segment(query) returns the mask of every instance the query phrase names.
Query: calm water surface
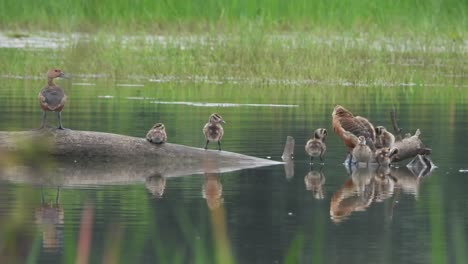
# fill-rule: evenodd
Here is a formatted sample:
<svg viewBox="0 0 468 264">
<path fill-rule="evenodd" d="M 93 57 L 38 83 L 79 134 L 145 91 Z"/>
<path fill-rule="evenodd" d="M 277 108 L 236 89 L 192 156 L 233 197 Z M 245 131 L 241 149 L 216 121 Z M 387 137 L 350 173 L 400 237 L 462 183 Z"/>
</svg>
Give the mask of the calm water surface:
<svg viewBox="0 0 468 264">
<path fill-rule="evenodd" d="M 63 113 L 63 124 L 70 129 L 100 131 L 142 137 L 155 122 L 165 122 L 170 142 L 199 147 L 203 147 L 202 127 L 212 112 L 219 112 L 227 122 L 222 149 L 280 161 L 286 137 L 293 136 L 296 142 L 294 162 L 287 167 L 282 165 L 217 174 L 189 175 L 178 177 L 141 176 L 141 181 L 112 183 L 95 175 L 97 184 L 64 184 L 45 177 L 43 186 L 32 180 L 36 176 L 8 177 L 2 172 L 0 179 L 0 249 L 2 263 L 74 263 L 89 254 L 89 263 L 392 263 L 466 263 L 468 259 L 468 191 L 468 177 L 466 157 L 468 122 L 467 92 L 465 88 L 446 86 L 379 86 L 359 87 L 335 85 L 280 85 L 191 82 L 171 83 L 143 81 L 77 78 L 59 81 L 69 96 L 69 102 Z M 423 142 L 433 149 L 432 159 L 439 168 L 420 178 L 405 167 L 408 162 L 402 162 L 390 172 L 397 181 L 379 177 L 375 170 L 361 169 L 350 175 L 342 164 L 346 150 L 331 128 L 331 113 L 335 104 L 342 104 L 356 114 L 368 117 L 374 124 L 390 127 L 389 110 L 395 105 L 401 127 L 410 134 L 420 127 Z M 27 130 L 39 126 L 41 113 L 36 101 L 36 95 L 44 80 L 2 78 L 0 94 L 0 130 Z M 316 164 L 311 171 L 303 147 L 313 130 L 322 126 L 329 130 L 325 166 Z M 55 125 L 55 117 L 50 115 L 49 122 Z M 72 172 L 62 171 L 65 179 Z M 2 166 L 8 166 L 8 162 L 2 159 Z"/>
</svg>

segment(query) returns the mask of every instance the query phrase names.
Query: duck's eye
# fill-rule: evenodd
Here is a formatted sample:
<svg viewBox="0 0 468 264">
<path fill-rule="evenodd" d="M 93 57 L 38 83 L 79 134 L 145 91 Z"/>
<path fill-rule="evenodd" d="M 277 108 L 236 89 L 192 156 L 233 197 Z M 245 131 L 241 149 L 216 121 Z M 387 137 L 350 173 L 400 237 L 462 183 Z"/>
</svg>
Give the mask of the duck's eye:
<svg viewBox="0 0 468 264">
<path fill-rule="evenodd" d="M 59 70 L 57 69 L 53 70 L 56 72 L 59 72 Z"/>
</svg>

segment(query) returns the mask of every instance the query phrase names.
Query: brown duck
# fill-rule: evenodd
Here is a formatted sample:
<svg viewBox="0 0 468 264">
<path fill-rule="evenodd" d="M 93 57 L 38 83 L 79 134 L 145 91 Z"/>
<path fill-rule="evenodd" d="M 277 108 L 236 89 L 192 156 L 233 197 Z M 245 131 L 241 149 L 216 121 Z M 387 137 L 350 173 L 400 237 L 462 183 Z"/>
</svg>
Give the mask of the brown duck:
<svg viewBox="0 0 468 264">
<path fill-rule="evenodd" d="M 167 140 L 167 135 L 166 133 L 164 124 L 160 123 L 156 123 L 148 132 L 146 136 L 147 141 L 148 141 L 155 144 L 162 144 L 166 142 Z"/>
<path fill-rule="evenodd" d="M 59 77 L 66 78 L 65 74 L 59 69 L 52 69 L 47 72 L 48 82 L 46 86 L 40 91 L 38 97 L 39 103 L 43 111 L 43 116 L 42 123 L 40 128 L 44 128 L 46 124 L 46 117 L 47 111 L 57 112 L 58 122 L 58 129 L 64 129 L 61 122 L 61 112 L 65 104 L 67 97 L 62 89 L 54 83 L 54 79 Z"/>
<path fill-rule="evenodd" d="M 374 126 L 366 118 L 358 116 L 354 116 L 352 113 L 340 105 L 336 105 L 334 109 L 332 116 L 332 124 L 334 132 L 340 137 L 348 149 L 348 153 L 350 154 L 354 148 L 359 142 L 358 137 L 363 136 L 367 144 L 372 151 L 375 151 L 375 147 L 374 144 L 376 136 Z M 351 158 L 349 161 L 351 162 Z"/>
<path fill-rule="evenodd" d="M 203 132 L 205 136 L 206 142 L 204 149 L 205 148 L 206 150 L 210 141 L 217 141 L 218 145 L 218 149 L 221 150 L 221 140 L 224 134 L 224 130 L 221 124 L 224 124 L 225 122 L 222 117 L 218 114 L 217 113 L 213 113 L 209 118 L 208 122 L 204 125 Z"/>
<path fill-rule="evenodd" d="M 327 134 L 327 130 L 323 128 L 319 128 L 314 131 L 314 137 L 308 140 L 305 146 L 305 150 L 310 157 L 310 161 L 311 165 L 314 157 L 319 157 L 321 162 L 323 163 L 323 157 L 325 153 L 326 149 L 325 141 Z"/>
</svg>

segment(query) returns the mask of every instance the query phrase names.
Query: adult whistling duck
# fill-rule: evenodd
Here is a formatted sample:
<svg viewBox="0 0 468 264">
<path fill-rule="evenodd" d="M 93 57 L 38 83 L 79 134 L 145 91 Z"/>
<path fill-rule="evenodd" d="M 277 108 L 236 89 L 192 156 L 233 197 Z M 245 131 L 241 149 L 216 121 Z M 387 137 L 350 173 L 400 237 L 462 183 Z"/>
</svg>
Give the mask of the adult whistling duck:
<svg viewBox="0 0 468 264">
<path fill-rule="evenodd" d="M 40 91 L 38 97 L 40 105 L 43 111 L 43 116 L 42 123 L 40 128 L 44 128 L 46 124 L 46 116 L 48 111 L 57 112 L 58 122 L 58 129 L 64 129 L 61 122 L 61 112 L 65 104 L 67 97 L 62 89 L 54 83 L 54 78 L 66 78 L 66 75 L 59 69 L 52 69 L 47 72 L 48 84 Z"/>
<path fill-rule="evenodd" d="M 374 145 L 375 139 L 375 131 L 374 127 L 365 117 L 355 116 L 349 111 L 340 105 L 336 105 L 334 109 L 332 116 L 332 124 L 334 132 L 340 137 L 348 149 L 349 154 L 351 154 L 352 150 L 359 142 L 358 137 L 363 136 L 367 144 L 373 152 L 375 149 Z"/>
</svg>

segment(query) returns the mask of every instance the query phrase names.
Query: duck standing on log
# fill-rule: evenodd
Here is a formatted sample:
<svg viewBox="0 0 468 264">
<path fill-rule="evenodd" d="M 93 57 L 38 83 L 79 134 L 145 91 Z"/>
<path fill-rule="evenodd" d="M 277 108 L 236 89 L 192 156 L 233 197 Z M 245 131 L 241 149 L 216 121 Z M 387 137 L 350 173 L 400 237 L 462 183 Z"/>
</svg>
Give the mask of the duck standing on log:
<svg viewBox="0 0 468 264">
<path fill-rule="evenodd" d="M 62 89 L 54 83 L 54 78 L 67 78 L 65 74 L 59 69 L 52 69 L 47 72 L 48 82 L 46 86 L 41 90 L 38 96 L 39 103 L 43 111 L 43 116 L 42 123 L 40 129 L 45 127 L 47 111 L 57 112 L 58 122 L 58 129 L 64 129 L 61 122 L 61 112 L 65 104 L 67 97 Z"/>
<path fill-rule="evenodd" d="M 225 122 L 222 117 L 218 114 L 217 113 L 213 113 L 209 118 L 208 122 L 204 125 L 203 132 L 205 136 L 206 142 L 204 149 L 205 148 L 206 150 L 210 141 L 217 141 L 218 145 L 218 148 L 221 152 L 221 140 L 224 134 L 224 130 L 221 124 L 224 124 Z"/>
<path fill-rule="evenodd" d="M 158 144 L 162 144 L 166 142 L 167 140 L 167 135 L 166 133 L 164 124 L 160 123 L 156 123 L 148 132 L 146 136 L 147 141 L 148 141 L 151 143 Z"/>
</svg>

